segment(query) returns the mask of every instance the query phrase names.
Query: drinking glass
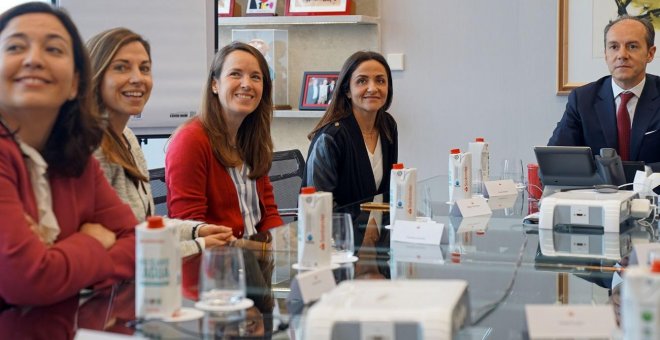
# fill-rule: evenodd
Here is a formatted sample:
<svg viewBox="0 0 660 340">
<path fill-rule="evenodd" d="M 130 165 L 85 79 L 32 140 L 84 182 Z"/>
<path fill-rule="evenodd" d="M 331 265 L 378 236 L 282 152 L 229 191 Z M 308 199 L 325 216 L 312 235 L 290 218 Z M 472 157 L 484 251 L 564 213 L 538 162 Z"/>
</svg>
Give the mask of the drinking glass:
<svg viewBox="0 0 660 340">
<path fill-rule="evenodd" d="M 342 263 L 349 262 L 352 260 L 354 253 L 354 236 L 351 215 L 347 213 L 334 213 L 332 217 L 332 263 Z"/>
<path fill-rule="evenodd" d="M 501 179 L 511 179 L 515 183 L 517 188 L 520 189 L 524 188 L 524 179 L 523 164 L 521 159 L 504 159 L 503 162 Z"/>
<path fill-rule="evenodd" d="M 200 279 L 200 301 L 209 306 L 221 306 L 232 305 L 237 303 L 244 299 L 246 293 L 245 272 L 242 248 L 225 246 L 211 249 L 205 249 L 202 255 Z"/>
<path fill-rule="evenodd" d="M 426 186 L 423 191 L 424 192 L 424 196 L 423 203 L 424 204 L 423 209 L 424 213 L 424 217 L 429 217 L 427 218 L 433 219 L 433 210 L 432 201 L 431 188 L 430 186 Z"/>
</svg>

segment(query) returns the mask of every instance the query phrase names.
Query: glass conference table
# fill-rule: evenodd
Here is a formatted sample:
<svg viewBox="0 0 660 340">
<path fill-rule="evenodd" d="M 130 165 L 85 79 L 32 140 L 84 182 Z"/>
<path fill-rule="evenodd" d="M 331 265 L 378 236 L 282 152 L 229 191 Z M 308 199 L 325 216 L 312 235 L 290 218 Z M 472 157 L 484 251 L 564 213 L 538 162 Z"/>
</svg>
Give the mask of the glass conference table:
<svg viewBox="0 0 660 340">
<path fill-rule="evenodd" d="M 457 335 L 457 339 L 528 339 L 525 312 L 525 304 L 611 304 L 610 289 L 613 273 L 618 270 L 613 261 L 560 259 L 543 257 L 539 250 L 538 229 L 532 225 L 523 225 L 522 219 L 536 204 L 529 202 L 523 189 L 516 197 L 497 203 L 497 208 L 489 218 L 467 219 L 448 217 L 447 192 L 447 176 L 438 176 L 417 183 L 418 213 L 445 225 L 448 239 L 439 246 L 390 243 L 390 231 L 377 223 L 369 211 L 360 210 L 358 205 L 347 207 L 353 217 L 357 262 L 343 265 L 333 271 L 336 280 L 461 279 L 469 283 L 470 322 Z M 298 272 L 290 267 L 297 261 L 297 224 L 294 222 L 271 230 L 265 253 L 259 241 L 243 241 L 248 297 L 255 301 L 254 306 L 246 311 L 227 313 L 206 313 L 202 319 L 175 323 L 156 321 L 136 322 L 134 304 L 134 284 L 130 282 L 46 307 L 13 307 L 0 312 L 0 338 L 33 338 L 70 339 L 82 328 L 160 339 L 201 338 L 234 339 L 266 338 L 285 339 L 305 339 L 302 328 L 307 307 L 287 302 L 291 280 Z M 657 239 L 657 230 L 634 225 L 620 236 L 622 243 L 653 242 Z M 184 301 L 184 306 L 193 306 L 193 301 Z M 386 211 L 381 218 L 389 221 Z"/>
</svg>

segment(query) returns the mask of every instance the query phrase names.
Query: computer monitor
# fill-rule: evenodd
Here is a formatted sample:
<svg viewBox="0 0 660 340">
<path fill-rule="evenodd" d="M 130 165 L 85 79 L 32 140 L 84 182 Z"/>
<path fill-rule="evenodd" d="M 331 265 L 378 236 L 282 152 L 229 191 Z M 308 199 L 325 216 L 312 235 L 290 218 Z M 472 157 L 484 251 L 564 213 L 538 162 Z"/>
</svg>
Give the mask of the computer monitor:
<svg viewBox="0 0 660 340">
<path fill-rule="evenodd" d="M 587 147 L 557 146 L 536 146 L 534 149 L 539 167 L 539 175 L 544 186 L 588 186 L 600 184 L 607 184 L 599 174 L 597 168 L 591 149 Z"/>
</svg>

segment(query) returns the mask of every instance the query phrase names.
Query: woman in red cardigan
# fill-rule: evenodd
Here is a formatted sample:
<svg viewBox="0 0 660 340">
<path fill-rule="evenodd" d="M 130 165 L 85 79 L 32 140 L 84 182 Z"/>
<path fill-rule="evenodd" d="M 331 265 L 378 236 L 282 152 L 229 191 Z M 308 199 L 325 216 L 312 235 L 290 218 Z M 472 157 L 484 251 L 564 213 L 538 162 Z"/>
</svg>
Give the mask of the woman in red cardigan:
<svg viewBox="0 0 660 340">
<path fill-rule="evenodd" d="M 166 157 L 166 181 L 168 189 L 167 203 L 170 217 L 175 218 L 199 220 L 232 228 L 235 238 L 247 237 L 283 224 L 277 210 L 268 173 L 271 165 L 273 144 L 270 134 L 270 125 L 272 117 L 272 85 L 266 60 L 258 50 L 244 43 L 234 42 L 218 51 L 211 66 L 204 91 L 201 112 L 178 130 L 170 141 Z M 183 263 L 183 285 L 184 295 L 190 298 L 198 298 L 199 255 Z"/>
<path fill-rule="evenodd" d="M 105 285 L 134 276 L 134 227 L 137 222 L 129 207 L 121 202 L 105 178 L 97 162 L 91 155 L 101 140 L 102 132 L 96 108 L 91 100 L 90 81 L 90 64 L 83 43 L 73 22 L 64 12 L 45 3 L 28 3 L 9 9 L 0 16 L 0 267 L 3 273 L 0 283 L 0 310 L 6 305 L 47 305 L 75 296 L 82 288 Z"/>
</svg>

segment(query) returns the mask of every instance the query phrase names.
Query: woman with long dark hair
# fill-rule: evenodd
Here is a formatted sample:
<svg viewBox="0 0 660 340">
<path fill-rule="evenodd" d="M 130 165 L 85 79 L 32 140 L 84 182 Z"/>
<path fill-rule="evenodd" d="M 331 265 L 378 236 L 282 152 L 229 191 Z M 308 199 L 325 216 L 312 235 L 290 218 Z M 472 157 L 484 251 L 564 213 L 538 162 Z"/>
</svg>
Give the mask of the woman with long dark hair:
<svg viewBox="0 0 660 340">
<path fill-rule="evenodd" d="M 135 259 L 134 227 L 137 222 L 131 211 L 118 197 L 105 178 L 97 162 L 91 155 L 101 141 L 102 133 L 97 109 L 91 96 L 89 59 L 77 29 L 66 13 L 47 4 L 34 2 L 13 7 L 0 15 L 0 217 L 0 266 L 5 274 L 0 282 L 0 304 L 31 305 L 51 304 L 75 295 L 83 288 L 102 285 L 134 277 Z"/>
<path fill-rule="evenodd" d="M 350 56 L 343 65 L 338 78 L 338 85 L 333 92 L 331 101 L 327 110 L 317 125 L 309 135 L 311 141 L 303 182 L 303 186 L 313 186 L 320 191 L 332 192 L 336 209 L 355 203 L 372 199 L 381 193 L 385 202 L 389 201 L 389 186 L 391 165 L 397 162 L 397 151 L 398 145 L 396 120 L 386 111 L 391 105 L 393 93 L 391 71 L 383 56 L 375 52 L 359 51 Z"/>
</svg>

